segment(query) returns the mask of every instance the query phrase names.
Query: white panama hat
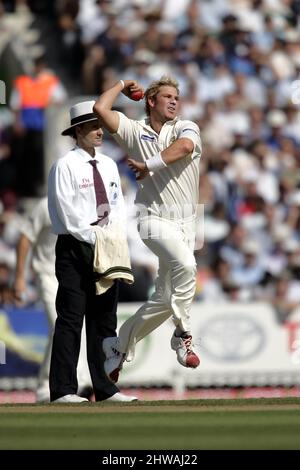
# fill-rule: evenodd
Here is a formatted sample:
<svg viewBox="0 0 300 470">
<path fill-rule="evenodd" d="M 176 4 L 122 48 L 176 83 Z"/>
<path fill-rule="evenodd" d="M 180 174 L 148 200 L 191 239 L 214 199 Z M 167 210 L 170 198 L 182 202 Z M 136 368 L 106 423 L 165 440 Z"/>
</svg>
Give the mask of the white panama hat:
<svg viewBox="0 0 300 470">
<path fill-rule="evenodd" d="M 72 129 L 74 129 L 77 125 L 96 120 L 98 120 L 97 116 L 93 112 L 93 107 L 96 101 L 84 101 L 86 102 L 81 102 L 74 105 L 70 108 L 70 126 L 60 134 L 64 136 L 72 134 Z"/>
</svg>

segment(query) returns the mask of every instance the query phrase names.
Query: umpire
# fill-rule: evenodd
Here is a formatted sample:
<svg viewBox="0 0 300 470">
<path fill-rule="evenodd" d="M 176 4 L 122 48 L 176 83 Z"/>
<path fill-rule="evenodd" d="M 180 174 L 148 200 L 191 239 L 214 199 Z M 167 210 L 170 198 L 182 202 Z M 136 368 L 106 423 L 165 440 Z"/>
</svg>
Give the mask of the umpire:
<svg viewBox="0 0 300 470">
<path fill-rule="evenodd" d="M 70 110 L 71 124 L 61 134 L 73 137 L 76 141 L 75 147 L 55 162 L 50 171 L 48 185 L 48 206 L 53 230 L 58 236 L 56 247 L 56 275 L 58 282 L 56 302 L 57 316 L 54 333 L 50 372 L 50 394 L 51 402 L 60 403 L 80 403 L 88 400 L 77 395 L 77 366 L 80 348 L 81 331 L 85 315 L 86 321 L 87 357 L 96 401 L 106 400 L 115 401 L 133 401 L 137 398 L 122 394 L 116 386 L 107 379 L 104 370 L 104 356 L 101 345 L 104 338 L 116 335 L 117 320 L 116 315 L 118 296 L 118 286 L 117 282 L 102 295 L 96 295 L 93 270 L 95 234 L 92 226 L 98 224 L 103 226 L 124 218 L 125 209 L 117 166 L 112 159 L 102 154 L 98 150 L 102 143 L 103 131 L 97 117 L 93 113 L 94 101 L 86 101 L 74 105 Z"/>
</svg>

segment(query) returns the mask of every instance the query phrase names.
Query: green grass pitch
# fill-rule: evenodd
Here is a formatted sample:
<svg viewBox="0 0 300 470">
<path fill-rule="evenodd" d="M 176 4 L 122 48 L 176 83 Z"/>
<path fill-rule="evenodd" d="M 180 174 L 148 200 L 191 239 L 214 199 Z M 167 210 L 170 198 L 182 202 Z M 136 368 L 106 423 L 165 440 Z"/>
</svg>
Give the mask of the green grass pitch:
<svg viewBox="0 0 300 470">
<path fill-rule="evenodd" d="M 157 450 L 195 449 L 200 450 L 231 449 L 235 450 L 270 449 L 300 449 L 300 398 L 280 398 L 276 399 L 206 400 L 141 402 L 128 404 L 93 403 L 81 405 L 0 405 L 0 449 L 53 450 L 63 449 L 68 450 L 105 449 L 136 450 L 140 449 Z"/>
</svg>

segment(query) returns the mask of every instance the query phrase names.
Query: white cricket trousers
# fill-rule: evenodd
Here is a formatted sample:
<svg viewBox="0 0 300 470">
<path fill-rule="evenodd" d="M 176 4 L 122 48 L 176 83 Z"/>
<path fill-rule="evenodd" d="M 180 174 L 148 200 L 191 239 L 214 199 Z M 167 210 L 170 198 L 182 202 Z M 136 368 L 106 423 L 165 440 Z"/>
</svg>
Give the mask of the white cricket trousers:
<svg viewBox="0 0 300 470">
<path fill-rule="evenodd" d="M 140 219 L 140 235 L 146 245 L 159 259 L 158 276 L 155 283 L 155 291 L 149 300 L 131 317 L 121 326 L 119 333 L 119 342 L 118 349 L 125 354 L 128 361 L 133 360 L 136 343 L 149 334 L 171 316 L 175 326 L 184 331 L 190 331 L 190 309 L 194 297 L 196 284 L 196 264 L 194 255 L 195 237 L 195 218 L 174 221 L 153 216 L 149 216 Z"/>
<path fill-rule="evenodd" d="M 49 336 L 45 352 L 44 358 L 39 371 L 38 382 L 38 386 L 37 388 L 40 392 L 49 393 L 49 399 L 50 401 L 49 380 L 49 376 L 51 357 L 52 341 L 55 323 L 57 316 L 55 305 L 55 302 L 58 285 L 55 274 L 43 273 L 38 273 L 37 276 L 39 293 L 40 297 L 43 302 L 48 321 L 49 331 Z M 86 340 L 85 325 L 82 327 L 81 346 L 77 370 L 77 374 L 79 386 L 83 388 L 87 386 L 91 386 L 91 382 L 90 375 L 87 363 L 86 346 Z"/>
</svg>

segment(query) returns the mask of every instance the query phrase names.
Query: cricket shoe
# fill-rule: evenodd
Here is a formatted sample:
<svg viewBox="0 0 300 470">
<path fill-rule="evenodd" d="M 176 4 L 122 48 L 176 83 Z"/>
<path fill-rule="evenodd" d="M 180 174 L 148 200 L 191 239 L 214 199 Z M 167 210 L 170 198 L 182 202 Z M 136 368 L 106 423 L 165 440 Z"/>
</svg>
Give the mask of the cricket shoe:
<svg viewBox="0 0 300 470">
<path fill-rule="evenodd" d="M 78 403 L 89 402 L 89 400 L 85 398 L 79 396 L 75 394 L 69 394 L 52 401 L 51 403 Z"/>
<path fill-rule="evenodd" d="M 118 337 L 108 337 L 103 340 L 102 346 L 106 359 L 104 363 L 104 369 L 106 374 L 108 378 L 112 383 L 116 383 L 119 378 L 119 374 L 122 369 L 125 358 L 125 354 L 119 352 L 117 348 L 118 344 Z"/>
<path fill-rule="evenodd" d="M 126 395 L 120 392 L 116 392 L 115 394 L 105 400 L 105 401 L 116 402 L 131 402 L 138 401 L 138 398 L 133 396 Z"/>
<path fill-rule="evenodd" d="M 185 367 L 192 368 L 196 368 L 200 365 L 200 360 L 196 353 L 192 350 L 192 336 L 184 332 L 180 337 L 175 336 L 175 331 L 171 339 L 171 347 L 177 354 L 177 359 L 179 363 Z"/>
</svg>

